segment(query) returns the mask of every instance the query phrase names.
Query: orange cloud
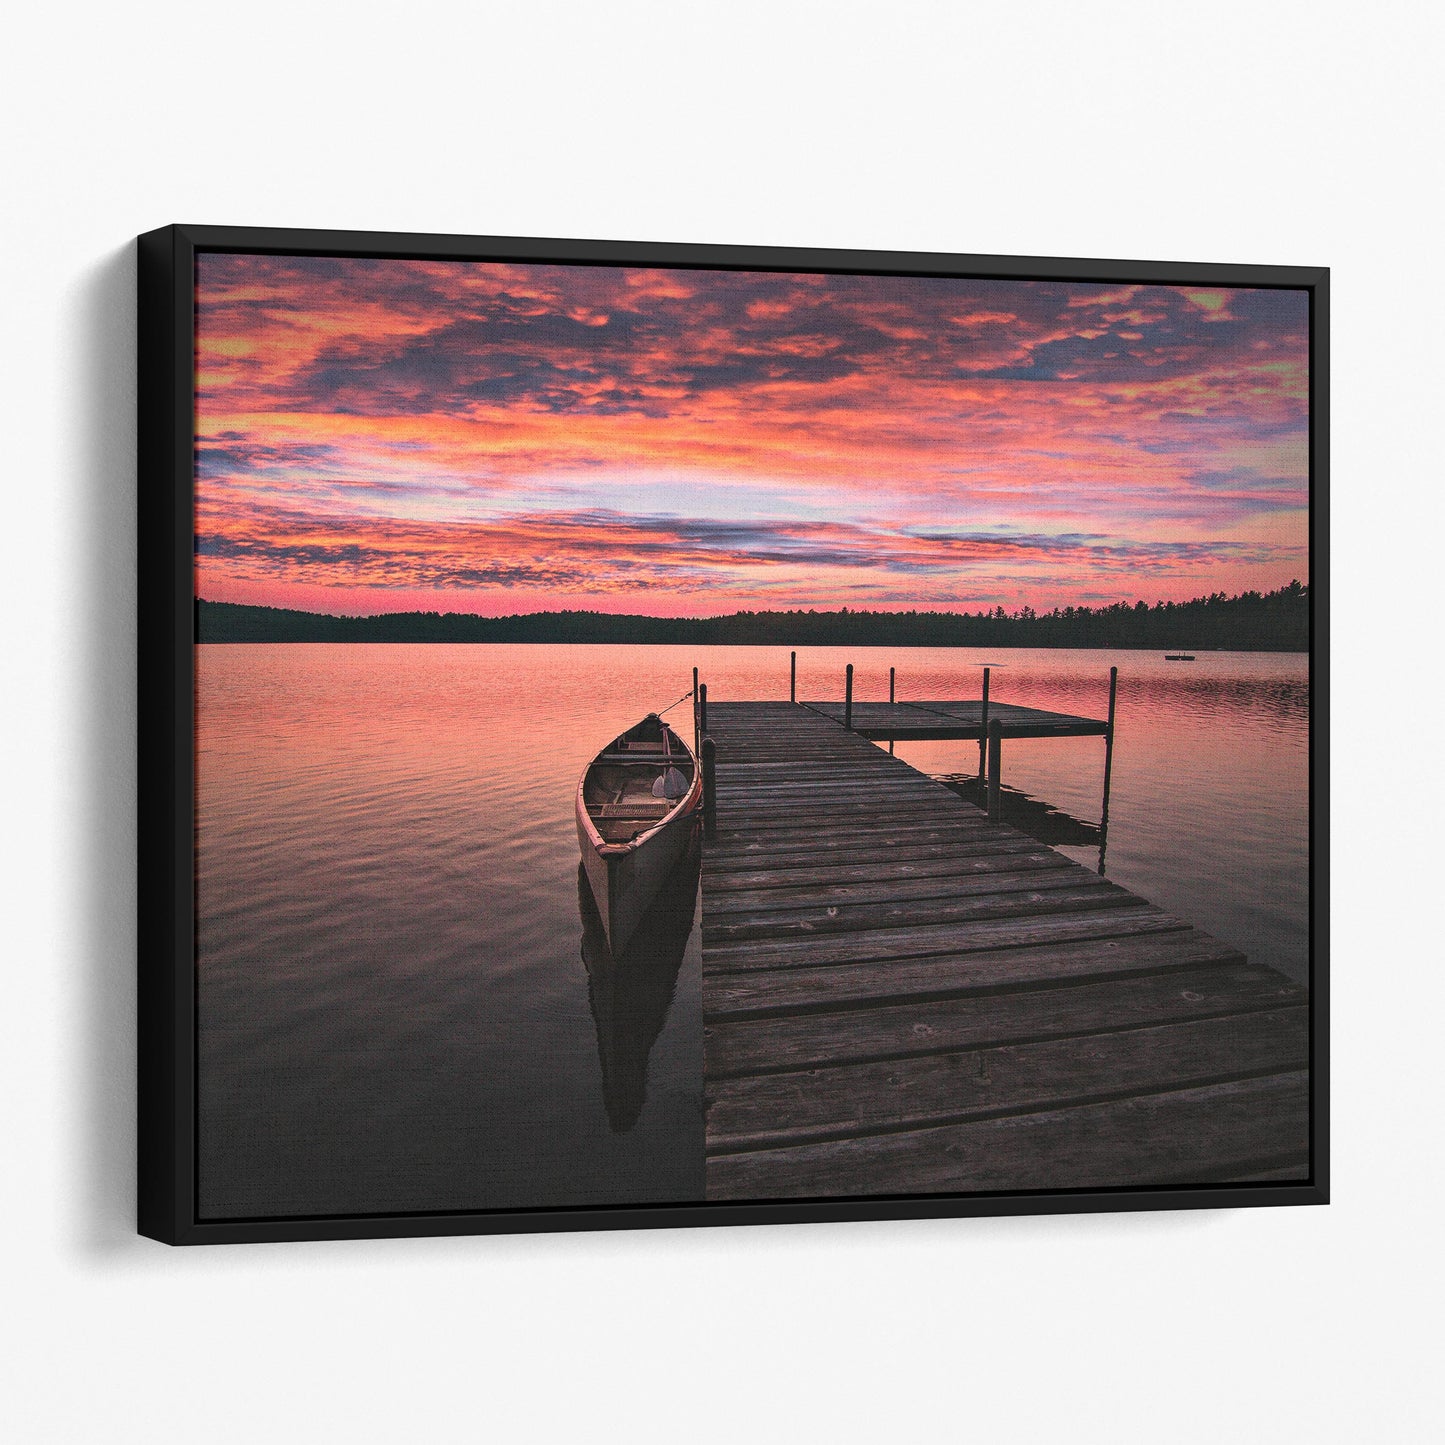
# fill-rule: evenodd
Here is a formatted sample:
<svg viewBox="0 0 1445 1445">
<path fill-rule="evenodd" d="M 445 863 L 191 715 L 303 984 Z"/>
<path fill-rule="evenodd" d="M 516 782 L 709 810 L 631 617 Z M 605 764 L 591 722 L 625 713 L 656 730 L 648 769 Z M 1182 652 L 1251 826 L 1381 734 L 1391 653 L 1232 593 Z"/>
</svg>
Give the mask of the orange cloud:
<svg viewBox="0 0 1445 1445">
<path fill-rule="evenodd" d="M 346 595 L 355 611 L 404 595 L 440 607 L 514 611 L 520 596 L 646 595 L 654 610 L 695 610 L 700 593 L 824 606 L 865 596 L 896 606 L 963 593 L 1012 600 L 1025 585 L 1041 607 L 1146 577 L 1167 595 L 1283 583 L 1303 571 L 1308 508 L 1308 335 L 1303 293 L 495 264 L 204 256 L 197 282 L 198 585 L 211 596 Z M 718 527 L 742 516 L 760 525 L 774 547 L 752 555 L 720 546 Z M 850 530 L 848 546 L 821 545 L 824 525 Z M 793 524 L 807 526 L 811 548 L 783 542 Z M 661 531 L 653 525 L 663 515 L 696 523 Z"/>
</svg>

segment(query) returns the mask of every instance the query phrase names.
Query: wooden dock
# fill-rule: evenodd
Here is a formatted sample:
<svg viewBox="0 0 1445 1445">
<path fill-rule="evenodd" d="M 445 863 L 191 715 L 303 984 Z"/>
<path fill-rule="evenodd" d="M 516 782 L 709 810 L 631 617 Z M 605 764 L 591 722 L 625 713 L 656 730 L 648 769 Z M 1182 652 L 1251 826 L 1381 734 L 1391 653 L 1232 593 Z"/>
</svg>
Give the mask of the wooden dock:
<svg viewBox="0 0 1445 1445">
<path fill-rule="evenodd" d="M 869 740 L 919 740 L 982 739 L 984 735 L 984 704 L 980 701 L 940 701 L 885 703 L 855 703 L 812 702 L 801 705 L 841 725 L 847 713 L 851 713 L 852 730 Z M 1106 736 L 1108 725 L 1106 721 L 992 702 L 987 706 L 987 719 L 1000 721 L 1004 738 L 1032 738 Z"/>
<path fill-rule="evenodd" d="M 716 749 L 717 829 L 704 850 L 703 915 L 707 1194 L 721 1200 L 1097 1188 L 1308 1178 L 1308 1014 L 1306 989 L 987 815 L 834 719 L 829 704 L 711 703 L 707 727 Z M 855 704 L 854 725 L 873 733 L 903 719 L 869 718 L 869 708 L 933 713 L 917 727 L 967 726 L 966 704 Z M 1088 735 L 1044 731 L 1051 716 L 1066 727 L 1091 721 L 1039 714 L 1035 736 Z"/>
</svg>

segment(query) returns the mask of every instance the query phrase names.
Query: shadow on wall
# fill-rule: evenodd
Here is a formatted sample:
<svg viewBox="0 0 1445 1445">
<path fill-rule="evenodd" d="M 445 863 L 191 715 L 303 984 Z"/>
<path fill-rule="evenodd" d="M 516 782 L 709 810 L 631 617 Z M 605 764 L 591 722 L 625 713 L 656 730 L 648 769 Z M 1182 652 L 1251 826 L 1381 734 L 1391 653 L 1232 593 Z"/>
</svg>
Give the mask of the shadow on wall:
<svg viewBox="0 0 1445 1445">
<path fill-rule="evenodd" d="M 72 821 L 81 832 L 75 851 L 83 866 L 83 890 L 77 899 L 80 978 L 73 1024 L 81 1074 L 77 1081 L 80 1118 L 74 1131 L 73 1228 L 83 1251 L 92 1254 L 149 1246 L 135 1234 L 136 846 L 136 455 L 135 395 L 136 257 L 133 242 L 110 255 L 80 279 L 69 306 L 69 339 L 78 394 L 71 399 L 79 440 L 73 543 L 80 627 L 70 708 L 75 720 L 73 795 L 80 800 Z"/>
</svg>

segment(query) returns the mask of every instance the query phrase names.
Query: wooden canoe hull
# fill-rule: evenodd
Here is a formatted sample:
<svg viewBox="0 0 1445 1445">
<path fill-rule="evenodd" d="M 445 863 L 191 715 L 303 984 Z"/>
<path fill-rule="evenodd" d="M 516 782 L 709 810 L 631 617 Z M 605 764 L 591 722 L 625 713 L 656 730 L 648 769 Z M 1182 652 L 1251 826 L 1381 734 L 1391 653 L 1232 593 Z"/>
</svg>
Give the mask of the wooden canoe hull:
<svg viewBox="0 0 1445 1445">
<path fill-rule="evenodd" d="M 620 956 L 655 897 L 687 851 L 699 823 L 702 794 L 701 770 L 687 743 L 676 733 L 670 734 L 685 755 L 694 774 L 687 792 L 661 821 L 626 844 L 604 842 L 590 814 L 584 797 L 587 778 L 596 761 L 585 770 L 576 793 L 576 823 L 582 862 L 612 953 Z"/>
<path fill-rule="evenodd" d="M 594 846 L 589 837 L 585 810 L 579 810 L 578 833 L 583 866 L 610 946 L 615 955 L 623 952 L 649 906 L 687 851 L 699 820 L 696 806 L 675 814 L 638 846 L 610 845 Z"/>
</svg>

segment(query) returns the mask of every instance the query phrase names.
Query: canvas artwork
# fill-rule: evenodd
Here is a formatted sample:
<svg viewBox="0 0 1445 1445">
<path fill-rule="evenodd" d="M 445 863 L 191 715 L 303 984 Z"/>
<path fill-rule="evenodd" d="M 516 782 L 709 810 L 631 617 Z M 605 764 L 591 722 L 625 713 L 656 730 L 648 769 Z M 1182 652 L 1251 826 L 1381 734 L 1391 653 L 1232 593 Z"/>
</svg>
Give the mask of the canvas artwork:
<svg viewBox="0 0 1445 1445">
<path fill-rule="evenodd" d="M 1318 636 L 1323 272 L 781 253 L 354 238 L 331 246 L 288 233 L 164 234 L 185 272 L 157 267 L 148 306 L 170 285 L 184 495 L 178 763 L 193 810 L 166 996 L 185 1035 L 166 1085 L 165 1182 L 190 1239 L 413 1231 L 1024 1209 L 1322 1199 L 1320 839 L 1312 835 L 1311 639 Z"/>
</svg>

